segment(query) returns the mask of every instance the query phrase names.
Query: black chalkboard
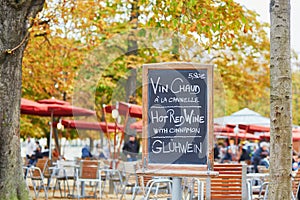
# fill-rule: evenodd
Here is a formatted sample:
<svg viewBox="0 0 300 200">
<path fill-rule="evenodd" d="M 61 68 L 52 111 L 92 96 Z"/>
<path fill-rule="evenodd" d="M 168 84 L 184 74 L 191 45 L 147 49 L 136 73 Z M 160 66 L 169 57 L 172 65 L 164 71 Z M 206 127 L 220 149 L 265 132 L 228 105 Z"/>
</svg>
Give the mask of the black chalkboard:
<svg viewBox="0 0 300 200">
<path fill-rule="evenodd" d="M 208 104 L 209 90 L 208 79 L 210 75 L 207 68 L 198 68 L 193 65 L 182 64 L 184 67 L 180 68 L 180 64 L 176 63 L 173 69 L 171 64 L 166 67 L 156 67 L 152 68 L 148 66 L 146 76 L 147 100 L 147 128 L 146 132 L 147 142 L 147 156 L 148 164 L 168 164 L 191 165 L 206 165 L 208 161 L 208 119 L 209 111 Z"/>
</svg>

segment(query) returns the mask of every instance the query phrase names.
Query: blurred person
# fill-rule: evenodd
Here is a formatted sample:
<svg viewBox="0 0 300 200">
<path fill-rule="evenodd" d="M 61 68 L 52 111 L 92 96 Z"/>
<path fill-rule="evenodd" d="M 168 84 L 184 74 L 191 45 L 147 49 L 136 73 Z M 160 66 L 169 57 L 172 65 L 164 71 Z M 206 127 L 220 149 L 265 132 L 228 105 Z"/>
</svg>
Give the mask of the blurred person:
<svg viewBox="0 0 300 200">
<path fill-rule="evenodd" d="M 294 150 L 293 149 L 292 156 L 292 171 L 297 171 L 299 168 L 299 162 L 298 157 L 299 157 L 297 152 Z"/>
<path fill-rule="evenodd" d="M 236 142 L 238 141 L 231 139 L 228 141 L 229 143 L 228 147 L 232 150 L 231 151 L 232 161 L 238 161 L 238 157 L 239 157 L 238 155 L 239 147 L 240 146 L 236 145 Z"/>
<path fill-rule="evenodd" d="M 247 148 L 246 146 L 242 146 L 241 153 L 238 161 L 241 162 L 243 161 L 249 165 L 251 162 L 251 158 L 249 152 L 248 153 Z"/>
<path fill-rule="evenodd" d="M 261 158 L 259 162 L 259 165 L 264 166 L 268 169 L 270 164 L 269 161 L 269 153 L 267 151 L 263 151 L 261 154 Z"/>
<path fill-rule="evenodd" d="M 219 147 L 220 151 L 219 150 L 219 155 L 220 159 L 223 158 L 226 153 L 227 149 L 224 143 L 221 143 Z"/>
<path fill-rule="evenodd" d="M 52 152 L 52 160 L 62 160 L 60 159 L 66 160 L 64 156 L 62 154 L 61 156 L 57 148 L 54 148 Z"/>
<path fill-rule="evenodd" d="M 82 152 L 81 158 L 84 159 L 88 158 L 92 158 L 93 156 L 90 151 L 89 145 L 88 147 L 87 145 L 83 147 L 81 152 Z"/>
<path fill-rule="evenodd" d="M 98 159 L 98 157 L 99 159 L 102 152 L 102 149 L 99 143 L 97 143 L 94 149 L 93 148 L 93 152 L 92 155 L 96 158 Z"/>
<path fill-rule="evenodd" d="M 218 144 L 215 144 L 214 147 L 214 160 L 217 161 L 220 159 L 220 148 Z"/>
<path fill-rule="evenodd" d="M 54 148 L 52 152 L 52 157 L 54 160 L 58 160 L 60 156 L 59 151 L 58 152 L 57 148 Z"/>
<path fill-rule="evenodd" d="M 227 147 L 227 150 L 224 156 L 221 160 L 221 163 L 228 163 L 232 161 L 232 151 L 230 147 Z"/>
<path fill-rule="evenodd" d="M 95 148 L 92 154 L 96 159 L 108 159 L 109 157 L 109 156 L 105 151 L 106 146 L 105 145 L 103 149 L 102 149 L 99 143 L 98 143 Z"/>
<path fill-rule="evenodd" d="M 106 144 L 103 148 L 103 155 L 105 159 L 109 159 L 110 157 L 110 152 L 108 144 L 107 146 Z"/>
<path fill-rule="evenodd" d="M 26 148 L 26 159 L 28 164 L 29 162 L 32 157 L 33 156 L 34 156 L 36 148 L 36 146 L 34 142 L 31 138 L 30 136 L 27 137 Z"/>
<path fill-rule="evenodd" d="M 36 148 L 37 148 L 41 149 L 39 150 L 42 151 L 42 147 L 37 139 L 35 143 L 36 143 Z"/>
<path fill-rule="evenodd" d="M 269 155 L 268 147 L 269 147 L 268 143 L 267 143 L 263 141 L 263 142 L 260 143 L 258 149 L 256 149 L 251 158 L 251 162 L 254 168 L 255 173 L 258 173 L 258 169 L 257 166 L 259 165 L 261 158 L 262 160 L 261 156 L 262 152 L 267 152 Z"/>
<path fill-rule="evenodd" d="M 124 145 L 122 149 L 124 154 L 126 155 L 127 159 L 127 161 L 135 161 L 137 160 L 137 156 L 139 152 L 139 143 L 136 139 L 135 135 L 130 135 L 128 141 L 124 143 Z"/>
<path fill-rule="evenodd" d="M 49 157 L 49 149 L 47 144 L 46 146 L 45 144 L 44 149 L 42 152 L 43 157 Z"/>
<path fill-rule="evenodd" d="M 36 141 L 35 143 L 36 147 L 35 148 L 34 153 L 31 157 L 29 161 L 29 166 L 33 166 L 31 165 L 35 166 L 38 160 L 38 159 L 43 157 L 42 152 L 41 145 L 40 147 L 39 141 Z"/>
</svg>

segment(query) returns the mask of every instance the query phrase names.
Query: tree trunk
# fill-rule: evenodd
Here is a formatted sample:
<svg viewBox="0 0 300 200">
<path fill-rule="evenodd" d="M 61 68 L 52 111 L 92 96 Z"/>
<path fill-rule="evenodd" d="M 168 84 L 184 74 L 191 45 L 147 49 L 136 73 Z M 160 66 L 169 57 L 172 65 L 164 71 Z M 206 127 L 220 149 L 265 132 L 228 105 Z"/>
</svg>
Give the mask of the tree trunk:
<svg viewBox="0 0 300 200">
<path fill-rule="evenodd" d="M 20 108 L 22 76 L 22 62 L 23 52 L 25 48 L 28 34 L 27 29 L 32 18 L 35 17 L 36 13 L 42 9 L 44 1 L 42 0 L 2 0 L 0 3 L 0 133 L 1 137 L 0 142 L 0 194 L 1 200 L 12 199 L 29 199 L 29 195 L 26 189 L 22 167 L 22 163 L 20 151 L 20 118 Z"/>
<path fill-rule="evenodd" d="M 270 178 L 268 199 L 275 200 L 291 199 L 291 181 L 292 147 L 292 102 L 291 75 L 290 52 L 290 0 L 270 0 L 270 7 L 271 28 L 270 32 L 271 46 L 270 71 L 271 89 L 270 97 L 271 111 L 270 115 L 271 121 L 270 171 Z"/>
<path fill-rule="evenodd" d="M 138 66 L 128 66 L 131 71 L 129 72 L 131 73 L 129 77 L 128 78 L 126 85 L 126 101 L 128 102 L 131 100 L 135 100 L 136 96 L 136 67 Z M 128 39 L 128 47 L 126 55 L 137 55 L 138 53 L 138 45 L 136 37 L 134 33 L 130 33 Z M 132 29 L 136 30 L 138 26 L 139 9 L 137 0 L 134 0 L 131 5 L 132 6 L 130 18 L 130 21 L 133 25 Z"/>
<path fill-rule="evenodd" d="M 137 69 L 136 71 L 137 66 L 128 66 L 130 70 L 130 74 L 127 80 L 126 85 L 126 102 L 132 103 L 136 104 L 136 91 L 137 87 L 136 83 L 137 77 Z M 130 33 L 128 39 L 128 46 L 126 55 L 133 55 L 137 56 L 138 54 L 138 44 L 135 33 Z M 133 25 L 132 29 L 135 30 L 137 29 L 138 25 L 139 10 L 138 1 L 134 0 L 131 5 L 132 5 L 131 13 L 130 17 L 130 21 Z M 129 124 L 134 123 L 136 119 L 129 116 L 127 122 L 127 124 L 125 124 L 125 131 L 126 135 L 123 136 L 126 142 L 128 139 L 128 135 L 135 134 L 137 134 L 135 130 L 130 129 Z"/>
</svg>

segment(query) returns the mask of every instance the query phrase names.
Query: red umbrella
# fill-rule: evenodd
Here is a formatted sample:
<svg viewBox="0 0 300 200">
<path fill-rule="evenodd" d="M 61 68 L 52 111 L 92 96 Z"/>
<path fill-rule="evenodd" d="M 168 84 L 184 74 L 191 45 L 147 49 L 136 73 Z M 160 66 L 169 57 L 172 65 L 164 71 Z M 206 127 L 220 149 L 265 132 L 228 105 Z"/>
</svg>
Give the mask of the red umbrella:
<svg viewBox="0 0 300 200">
<path fill-rule="evenodd" d="M 247 130 L 245 131 L 249 133 L 262 132 L 268 132 L 270 131 L 270 127 L 266 126 L 256 125 L 249 124 L 251 125 L 240 124 L 238 125 L 239 129 Z M 237 125 L 226 125 L 229 127 L 234 127 Z"/>
<path fill-rule="evenodd" d="M 73 106 L 68 103 L 69 102 L 53 99 L 43 99 L 45 100 L 40 100 L 37 102 L 31 102 L 33 106 L 34 105 L 38 108 L 40 107 L 41 109 L 35 109 L 37 110 L 32 109 L 30 113 L 28 110 L 24 109 L 27 108 L 25 102 L 30 103 L 27 101 L 23 101 L 23 108 L 22 105 L 22 100 L 21 103 L 21 113 L 34 115 L 51 117 L 51 124 L 53 124 L 53 119 L 54 117 L 75 116 L 87 116 L 96 115 L 95 111 L 94 111 L 87 109 Z M 53 132 L 53 126 L 50 126 L 50 136 L 49 147 L 51 151 L 51 140 Z M 51 152 L 49 155 L 49 159 L 51 160 Z"/>
<path fill-rule="evenodd" d="M 69 116 L 88 116 L 95 115 L 95 111 L 90 110 L 88 109 L 77 107 L 70 105 L 70 103 L 64 101 L 48 99 L 55 102 L 51 104 L 48 100 L 41 100 L 37 102 L 29 100 L 22 98 L 21 101 L 21 114 L 25 114 L 43 116 L 50 116 L 52 115 L 56 117 Z"/>
<path fill-rule="evenodd" d="M 37 102 L 46 102 L 42 104 L 49 106 L 48 107 L 48 115 L 46 116 L 51 116 L 51 124 L 53 124 L 53 117 L 57 117 L 74 116 L 89 116 L 97 114 L 94 111 L 83 108 L 77 107 L 71 105 L 67 102 L 59 100 L 51 99 L 43 99 L 45 100 L 40 100 Z M 53 126 L 51 126 L 50 131 L 50 138 L 49 147 L 51 150 L 51 140 L 53 133 Z M 51 152 L 49 155 L 49 159 L 51 160 Z"/>
<path fill-rule="evenodd" d="M 105 133 L 111 133 L 115 131 L 115 123 L 107 123 L 106 125 L 106 122 L 90 122 L 75 120 L 61 120 L 61 124 L 65 126 L 63 127 L 75 129 L 92 130 L 97 130 L 102 131 Z M 118 129 L 123 129 L 123 126 L 118 126 Z M 54 123 L 54 126 L 58 124 L 56 123 Z M 108 126 L 108 130 L 107 128 Z"/>
<path fill-rule="evenodd" d="M 109 134 L 114 133 L 115 133 L 117 129 L 119 130 L 123 130 L 124 127 L 120 125 L 117 125 L 118 127 L 116 128 L 116 123 L 97 122 L 90 122 L 75 120 L 61 120 L 61 124 L 65 126 L 63 127 L 75 129 L 91 130 L 95 130 L 102 131 L 106 134 L 107 138 L 109 138 Z M 56 124 L 58 123 L 54 123 L 54 126 L 58 125 Z M 109 147 L 110 150 L 110 143 L 108 143 Z"/>
<path fill-rule="evenodd" d="M 117 104 L 118 110 L 120 114 L 125 116 L 128 115 L 131 117 L 136 118 L 140 118 L 141 120 L 142 116 L 142 106 L 134 104 L 132 104 L 124 102 L 118 102 L 118 106 Z"/>
<path fill-rule="evenodd" d="M 130 125 L 130 128 L 136 130 L 138 132 L 142 132 L 143 122 L 144 121 L 140 120 L 136 122 L 135 122 Z"/>
<path fill-rule="evenodd" d="M 95 111 L 79 107 L 73 106 L 68 102 L 60 100 L 52 99 L 46 99 L 42 100 L 38 100 L 38 103 L 45 105 L 47 105 L 48 109 L 48 112 L 44 113 L 41 113 L 41 115 L 46 116 L 52 116 L 52 115 L 56 117 L 77 116 L 89 116 L 97 114 L 95 112 Z"/>
<path fill-rule="evenodd" d="M 215 132 L 214 135 L 218 136 L 222 136 L 236 138 L 236 137 L 242 139 L 254 140 L 258 140 L 261 138 L 258 136 L 254 135 L 250 133 L 236 133 L 238 134 L 234 133 L 219 132 Z"/>
<path fill-rule="evenodd" d="M 300 139 L 300 132 L 294 131 L 293 131 L 292 135 L 293 141 L 299 141 Z M 264 133 L 259 136 L 260 138 L 261 139 L 266 140 L 270 140 L 270 132 L 266 133 Z"/>
<path fill-rule="evenodd" d="M 136 118 L 142 118 L 142 106 L 134 104 L 123 102 L 117 102 L 117 104 L 116 106 L 118 110 L 120 115 L 125 115 L 124 126 L 126 126 L 128 121 L 129 117 Z M 122 132 L 121 140 L 120 141 L 120 145 L 123 142 L 125 134 L 124 136 L 124 134 L 125 128 Z M 118 152 L 120 152 L 120 147 L 122 146 L 119 146 Z"/>
<path fill-rule="evenodd" d="M 215 123 L 214 128 L 214 132 L 233 132 L 234 131 L 234 127 L 223 126 L 217 125 Z"/>
<path fill-rule="evenodd" d="M 48 99 L 38 100 L 39 103 L 46 104 L 53 104 L 68 105 L 72 105 L 70 103 L 65 101 L 51 98 L 52 99 Z"/>
<path fill-rule="evenodd" d="M 124 124 L 124 128 L 122 129 L 121 130 L 122 134 L 121 138 L 120 143 L 121 144 L 124 139 L 125 126 L 127 123 L 129 117 L 138 118 L 142 118 L 142 106 L 141 106 L 134 104 L 123 102 L 118 102 L 117 101 L 116 106 L 110 105 L 103 105 L 103 110 L 105 118 L 106 120 L 106 114 L 108 113 L 112 114 L 113 110 L 117 109 L 119 115 L 125 116 Z M 115 148 L 116 144 L 116 135 L 115 133 L 114 140 L 114 148 Z M 116 118 L 115 121 L 116 125 L 118 122 L 118 121 Z M 120 151 L 120 145 L 119 147 L 118 152 Z M 115 152 L 117 151 L 114 149 L 114 153 Z"/>
<path fill-rule="evenodd" d="M 46 113 L 48 111 L 48 107 L 45 105 L 38 103 L 34 101 L 23 98 L 21 100 L 21 114 L 37 115 L 37 113 Z"/>
</svg>

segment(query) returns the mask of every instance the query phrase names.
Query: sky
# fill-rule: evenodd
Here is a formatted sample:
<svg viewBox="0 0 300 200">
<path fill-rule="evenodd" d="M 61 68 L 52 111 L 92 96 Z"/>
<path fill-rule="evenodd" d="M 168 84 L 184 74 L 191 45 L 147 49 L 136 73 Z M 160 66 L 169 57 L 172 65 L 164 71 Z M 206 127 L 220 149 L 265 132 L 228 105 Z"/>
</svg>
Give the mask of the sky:
<svg viewBox="0 0 300 200">
<path fill-rule="evenodd" d="M 299 55 L 300 53 L 300 26 L 296 24 L 297 18 L 299 21 L 300 17 L 300 0 L 290 0 L 291 6 L 291 48 L 295 50 Z M 270 23 L 269 5 L 270 1 L 271 0 L 234 0 L 244 6 L 248 9 L 253 10 L 255 10 L 260 16 L 259 20 Z"/>
</svg>

